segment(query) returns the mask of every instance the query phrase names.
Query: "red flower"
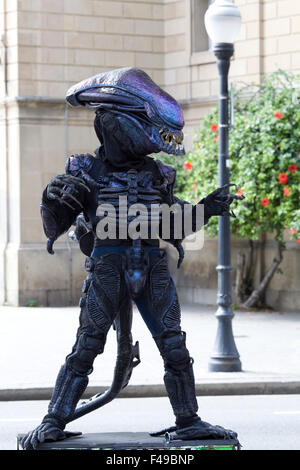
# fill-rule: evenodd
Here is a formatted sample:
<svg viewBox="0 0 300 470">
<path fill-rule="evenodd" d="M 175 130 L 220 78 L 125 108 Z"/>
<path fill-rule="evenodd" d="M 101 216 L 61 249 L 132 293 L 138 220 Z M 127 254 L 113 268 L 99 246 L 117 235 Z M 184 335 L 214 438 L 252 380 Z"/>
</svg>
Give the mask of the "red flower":
<svg viewBox="0 0 300 470">
<path fill-rule="evenodd" d="M 193 191 L 196 192 L 197 188 L 197 183 L 195 182 L 193 182 Z"/>
<path fill-rule="evenodd" d="M 296 233 L 296 231 L 293 227 L 291 230 L 292 235 L 295 235 Z"/>
<path fill-rule="evenodd" d="M 236 194 L 239 196 L 243 196 L 243 193 L 241 188 L 238 189 Z"/>
<path fill-rule="evenodd" d="M 300 238 L 299 239 L 298 237 L 297 242 L 300 246 Z"/>
<path fill-rule="evenodd" d="M 279 182 L 282 184 L 287 184 L 288 180 L 288 177 L 286 173 L 281 173 L 279 176 Z"/>
<path fill-rule="evenodd" d="M 213 132 L 217 132 L 218 128 L 218 125 L 217 124 L 213 124 L 211 127 L 211 131 Z"/>
<path fill-rule="evenodd" d="M 219 136 L 217 135 L 214 140 L 216 144 L 218 142 Z"/>
<path fill-rule="evenodd" d="M 282 118 L 282 113 L 278 112 L 274 113 L 274 115 L 277 120 L 281 120 Z"/>
<path fill-rule="evenodd" d="M 296 164 L 291 164 L 290 166 L 289 164 L 288 171 L 291 171 L 289 172 L 294 173 L 296 172 L 298 168 Z"/>
<path fill-rule="evenodd" d="M 270 202 L 268 198 L 262 198 L 261 201 L 261 205 L 264 207 L 268 206 Z"/>
<path fill-rule="evenodd" d="M 290 192 L 289 188 L 285 187 L 284 189 L 283 187 L 284 196 L 290 196 Z"/>
<path fill-rule="evenodd" d="M 213 154 L 212 155 L 213 158 L 216 157 L 217 154 L 215 153 Z"/>
<path fill-rule="evenodd" d="M 197 146 L 198 150 L 200 147 L 200 143 L 198 143 Z"/>
<path fill-rule="evenodd" d="M 186 171 L 190 171 L 193 167 L 193 165 L 188 161 L 184 163 L 184 168 Z"/>
</svg>

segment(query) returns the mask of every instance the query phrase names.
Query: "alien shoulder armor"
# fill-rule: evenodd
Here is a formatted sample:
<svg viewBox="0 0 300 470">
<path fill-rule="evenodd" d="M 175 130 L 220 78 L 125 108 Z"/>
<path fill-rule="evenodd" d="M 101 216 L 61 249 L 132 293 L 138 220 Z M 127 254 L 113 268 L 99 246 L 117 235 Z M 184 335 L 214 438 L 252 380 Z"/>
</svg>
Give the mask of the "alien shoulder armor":
<svg viewBox="0 0 300 470">
<path fill-rule="evenodd" d="M 73 155 L 67 159 L 66 166 L 65 170 L 67 174 L 70 174 L 74 176 L 78 176 L 82 170 L 83 171 L 88 174 L 94 164 L 95 158 L 93 155 L 89 154 L 76 154 L 74 155 Z"/>
</svg>

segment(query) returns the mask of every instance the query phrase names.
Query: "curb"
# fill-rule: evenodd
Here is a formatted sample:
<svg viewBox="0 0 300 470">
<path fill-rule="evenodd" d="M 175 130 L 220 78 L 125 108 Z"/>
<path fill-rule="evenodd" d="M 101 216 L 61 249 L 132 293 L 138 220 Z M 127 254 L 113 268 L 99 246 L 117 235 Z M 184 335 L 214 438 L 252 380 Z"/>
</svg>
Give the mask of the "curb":
<svg viewBox="0 0 300 470">
<path fill-rule="evenodd" d="M 230 383 L 226 382 L 214 383 L 196 383 L 196 396 L 203 396 L 240 395 L 300 394 L 300 381 L 252 381 L 250 382 L 242 382 Z M 28 388 L 4 389 L 0 390 L 0 401 L 17 401 L 40 400 L 50 400 L 53 390 L 51 387 L 39 387 L 35 388 Z M 148 398 L 163 397 L 167 396 L 164 384 L 154 384 L 152 385 L 129 385 L 119 394 L 119 398 Z M 97 394 L 105 392 L 110 386 L 90 386 L 83 396 L 85 399 Z"/>
</svg>

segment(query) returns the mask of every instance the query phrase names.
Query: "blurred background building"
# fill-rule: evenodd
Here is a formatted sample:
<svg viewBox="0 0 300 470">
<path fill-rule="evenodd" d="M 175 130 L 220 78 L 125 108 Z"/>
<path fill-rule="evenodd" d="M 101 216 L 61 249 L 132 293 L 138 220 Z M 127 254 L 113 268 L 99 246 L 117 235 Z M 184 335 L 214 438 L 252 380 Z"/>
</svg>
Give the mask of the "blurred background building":
<svg viewBox="0 0 300 470">
<path fill-rule="evenodd" d="M 218 75 L 214 54 L 205 31 L 203 16 L 209 4 L 209 0 L 16 0 L 0 0 L 0 197 L 0 303 L 6 302 L 13 305 L 23 305 L 33 300 L 41 305 L 65 305 L 78 300 L 82 280 L 85 276 L 83 265 L 84 258 L 75 244 L 62 237 L 56 244 L 56 257 L 46 254 L 44 237 L 39 211 L 41 193 L 51 178 L 59 173 L 63 173 L 66 156 L 75 153 L 92 152 L 98 145 L 93 128 L 93 111 L 65 108 L 64 96 L 69 86 L 92 75 L 115 68 L 130 66 L 142 68 L 181 103 L 186 121 L 186 148 L 191 146 L 195 127 L 211 107 L 217 103 Z M 293 0 L 235 0 L 243 19 L 242 31 L 236 45 L 230 73 L 231 82 L 259 82 L 263 74 L 279 69 L 300 72 L 300 2 Z M 198 258 L 188 253 L 182 268 L 175 276 L 182 301 L 215 304 L 217 251 L 215 240 L 207 240 Z M 294 242 L 288 242 L 283 265 L 284 276 L 276 275 L 268 288 L 266 301 L 275 308 L 296 310 L 300 308 L 300 247 Z M 272 259 L 272 251 L 267 239 L 263 249 L 257 244 L 258 265 L 257 278 Z M 241 240 L 233 240 L 233 266 L 237 251 L 245 242 Z"/>
</svg>

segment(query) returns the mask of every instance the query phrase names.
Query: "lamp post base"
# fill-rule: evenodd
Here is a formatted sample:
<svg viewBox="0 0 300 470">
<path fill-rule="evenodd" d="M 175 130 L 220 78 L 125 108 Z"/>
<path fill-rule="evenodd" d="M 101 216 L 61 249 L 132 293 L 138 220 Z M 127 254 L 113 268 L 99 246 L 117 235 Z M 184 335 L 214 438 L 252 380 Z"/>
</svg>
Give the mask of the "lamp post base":
<svg viewBox="0 0 300 470">
<path fill-rule="evenodd" d="M 242 366 L 237 348 L 235 342 L 232 327 L 232 321 L 234 314 L 230 306 L 231 304 L 231 295 L 227 295 L 218 295 L 219 308 L 216 313 L 216 317 L 218 320 L 218 324 L 217 333 L 214 346 L 208 365 L 208 370 L 212 372 L 242 372 Z M 224 280 L 224 273 L 226 275 L 224 267 L 218 266 L 217 269 L 220 277 Z M 228 285 L 225 291 L 229 292 L 230 277 L 225 278 L 228 282 Z M 228 267 L 227 271 L 227 275 L 230 274 L 231 267 Z"/>
<path fill-rule="evenodd" d="M 237 358 L 227 357 L 229 358 L 222 357 L 218 358 L 214 358 L 212 357 L 209 362 L 208 367 L 209 371 L 212 372 L 241 372 L 242 370 L 242 366 L 241 361 Z"/>
</svg>

